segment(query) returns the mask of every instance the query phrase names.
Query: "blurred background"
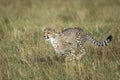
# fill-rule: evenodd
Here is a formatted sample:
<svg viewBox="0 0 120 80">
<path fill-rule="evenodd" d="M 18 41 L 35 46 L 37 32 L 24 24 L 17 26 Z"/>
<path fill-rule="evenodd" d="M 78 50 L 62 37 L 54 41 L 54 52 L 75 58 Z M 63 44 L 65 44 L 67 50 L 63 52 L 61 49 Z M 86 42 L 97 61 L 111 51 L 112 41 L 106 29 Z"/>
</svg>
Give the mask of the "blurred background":
<svg viewBox="0 0 120 80">
<path fill-rule="evenodd" d="M 119 80 L 120 78 L 120 22 L 120 0 L 0 0 L 0 80 Z M 64 29 L 65 28 L 74 27 L 76 26 L 81 27 L 86 33 L 94 37 L 95 39 L 100 40 L 104 40 L 108 35 L 112 35 L 113 39 L 109 46 L 101 48 L 97 48 L 93 46 L 88 43 L 86 43 L 86 50 L 87 52 L 83 59 L 76 64 L 70 63 L 65 63 L 65 61 L 59 57 L 55 55 L 55 53 L 49 42 L 44 41 L 43 34 L 43 30 L 45 27 L 58 28 Z"/>
</svg>

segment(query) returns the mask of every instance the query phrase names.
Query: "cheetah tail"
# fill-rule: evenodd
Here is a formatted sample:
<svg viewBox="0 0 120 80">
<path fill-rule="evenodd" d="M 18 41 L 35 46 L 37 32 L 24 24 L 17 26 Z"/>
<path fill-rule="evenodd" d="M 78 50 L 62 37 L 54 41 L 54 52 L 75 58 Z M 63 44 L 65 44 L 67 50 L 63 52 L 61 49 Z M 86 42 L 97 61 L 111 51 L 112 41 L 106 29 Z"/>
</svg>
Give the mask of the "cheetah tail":
<svg viewBox="0 0 120 80">
<path fill-rule="evenodd" d="M 106 46 L 111 42 L 112 38 L 112 36 L 110 35 L 103 41 L 98 41 L 89 36 L 87 36 L 87 40 L 91 42 L 90 43 L 96 46 L 101 47 Z"/>
</svg>

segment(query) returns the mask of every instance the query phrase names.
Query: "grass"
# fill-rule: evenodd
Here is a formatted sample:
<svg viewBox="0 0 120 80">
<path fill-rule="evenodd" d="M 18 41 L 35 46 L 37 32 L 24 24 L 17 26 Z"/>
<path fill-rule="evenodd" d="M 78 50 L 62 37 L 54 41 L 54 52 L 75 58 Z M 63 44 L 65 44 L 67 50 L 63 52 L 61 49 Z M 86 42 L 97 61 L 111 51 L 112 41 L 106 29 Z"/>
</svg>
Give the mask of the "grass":
<svg viewBox="0 0 120 80">
<path fill-rule="evenodd" d="M 118 0 L 78 0 L 72 1 L 74 0 L 0 0 L 0 80 L 120 80 L 120 28 L 120 1 Z M 97 48 L 93 46 L 88 43 L 85 44 L 87 53 L 86 54 L 82 59 L 82 60 L 76 63 L 65 63 L 64 59 L 61 58 L 56 55 L 53 49 L 49 43 L 45 41 L 44 42 L 42 30 L 46 27 L 50 27 L 55 28 L 59 27 L 63 29 L 66 28 L 70 27 L 74 27 L 75 26 L 80 26 L 86 33 L 91 35 L 95 38 L 99 40 L 105 39 L 110 33 L 113 37 L 113 39 L 109 46 L 102 48 Z"/>
</svg>

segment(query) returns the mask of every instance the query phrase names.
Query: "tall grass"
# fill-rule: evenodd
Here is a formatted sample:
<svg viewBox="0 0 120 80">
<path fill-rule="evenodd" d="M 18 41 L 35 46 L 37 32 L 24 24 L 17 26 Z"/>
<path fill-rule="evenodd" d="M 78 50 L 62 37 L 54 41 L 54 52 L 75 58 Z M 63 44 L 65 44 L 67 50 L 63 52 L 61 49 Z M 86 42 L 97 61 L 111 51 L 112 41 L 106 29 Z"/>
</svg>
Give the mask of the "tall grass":
<svg viewBox="0 0 120 80">
<path fill-rule="evenodd" d="M 120 80 L 120 28 L 120 1 L 118 0 L 74 0 L 76 1 L 70 0 L 0 0 L 0 80 Z M 85 44 L 86 48 L 86 55 L 79 61 L 75 63 L 69 62 L 65 62 L 63 58 L 57 56 L 54 51 L 50 44 L 48 42 L 44 41 L 43 36 L 42 30 L 46 27 L 53 27 L 51 28 L 61 27 L 62 29 L 70 27 L 74 27 L 75 26 L 79 26 L 88 34 L 99 40 L 105 39 L 110 33 L 113 37 L 113 39 L 109 46 L 101 48 L 97 48 L 93 46 L 88 43 Z"/>
</svg>

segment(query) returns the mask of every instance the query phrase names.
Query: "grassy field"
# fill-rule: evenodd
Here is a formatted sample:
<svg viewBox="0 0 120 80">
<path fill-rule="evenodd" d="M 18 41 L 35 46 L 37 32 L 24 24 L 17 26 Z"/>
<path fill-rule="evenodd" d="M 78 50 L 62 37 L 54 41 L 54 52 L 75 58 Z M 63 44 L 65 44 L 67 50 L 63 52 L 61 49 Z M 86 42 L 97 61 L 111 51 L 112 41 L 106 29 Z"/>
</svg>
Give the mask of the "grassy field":
<svg viewBox="0 0 120 80">
<path fill-rule="evenodd" d="M 0 0 L 0 80 L 120 80 L 120 0 Z M 46 27 L 58 28 L 56 27 L 58 27 L 62 29 L 70 27 L 74 27 L 75 26 L 79 26 L 88 34 L 94 37 L 95 39 L 100 40 L 104 40 L 108 35 L 112 35 L 113 39 L 109 46 L 101 48 L 97 48 L 88 43 L 85 44 L 86 48 L 86 55 L 79 61 L 75 63 L 67 63 L 61 58 L 55 55 L 55 53 L 49 42 L 44 41 L 43 34 L 42 30 Z"/>
</svg>

